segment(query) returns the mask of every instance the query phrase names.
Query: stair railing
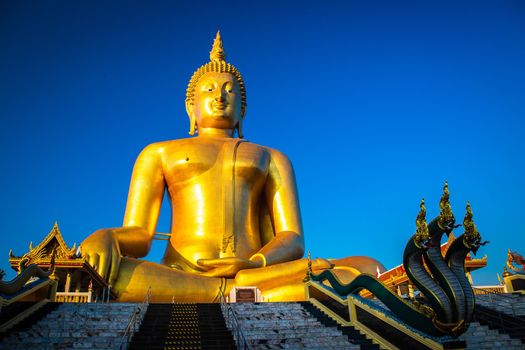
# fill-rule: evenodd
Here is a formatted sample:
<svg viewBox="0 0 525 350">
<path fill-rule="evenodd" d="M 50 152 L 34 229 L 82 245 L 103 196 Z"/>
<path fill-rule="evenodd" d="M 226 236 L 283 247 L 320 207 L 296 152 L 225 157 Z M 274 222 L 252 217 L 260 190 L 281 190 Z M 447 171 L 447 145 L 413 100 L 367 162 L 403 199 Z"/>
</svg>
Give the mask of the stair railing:
<svg viewBox="0 0 525 350">
<path fill-rule="evenodd" d="M 228 328 L 231 330 L 238 347 L 241 350 L 250 350 L 250 348 L 243 333 L 238 320 L 236 312 L 233 309 L 226 301 L 226 298 L 223 293 L 221 289 L 219 289 L 220 301 L 220 305 L 224 316 L 225 315 Z"/>
<path fill-rule="evenodd" d="M 115 348 L 117 350 L 127 350 L 132 336 L 139 328 L 149 305 L 150 300 L 151 296 L 151 287 L 149 287 L 145 298 L 141 305 L 136 308 L 131 315 L 124 333 L 120 341 Z"/>
</svg>

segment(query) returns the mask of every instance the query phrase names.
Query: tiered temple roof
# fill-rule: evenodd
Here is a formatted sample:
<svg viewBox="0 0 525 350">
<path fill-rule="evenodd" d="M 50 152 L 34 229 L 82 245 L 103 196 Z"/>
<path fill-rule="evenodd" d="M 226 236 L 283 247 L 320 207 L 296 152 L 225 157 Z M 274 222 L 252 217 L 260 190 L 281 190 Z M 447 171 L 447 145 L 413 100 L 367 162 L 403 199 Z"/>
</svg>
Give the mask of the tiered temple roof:
<svg viewBox="0 0 525 350">
<path fill-rule="evenodd" d="M 87 290 L 90 284 L 93 289 L 100 290 L 107 288 L 108 284 L 88 262 L 81 254 L 75 243 L 71 248 L 66 244 L 63 238 L 57 222 L 55 222 L 53 228 L 37 246 L 33 248 L 32 241 L 29 245 L 29 251 L 21 256 L 15 256 L 11 250 L 9 253 L 9 261 L 12 268 L 18 273 L 31 264 L 36 264 L 44 270 L 48 270 L 51 266 L 51 257 L 55 254 L 55 272 L 59 279 L 59 289 L 63 289 L 68 293 L 70 288 L 78 290 Z"/>
</svg>

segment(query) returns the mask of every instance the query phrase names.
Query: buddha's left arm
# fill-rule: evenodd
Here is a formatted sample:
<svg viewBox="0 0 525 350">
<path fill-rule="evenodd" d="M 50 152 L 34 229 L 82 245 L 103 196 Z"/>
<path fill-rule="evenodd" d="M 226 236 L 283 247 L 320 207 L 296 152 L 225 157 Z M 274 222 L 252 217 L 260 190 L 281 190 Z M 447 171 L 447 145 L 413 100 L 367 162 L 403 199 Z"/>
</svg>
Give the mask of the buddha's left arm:
<svg viewBox="0 0 525 350">
<path fill-rule="evenodd" d="M 250 260 L 265 260 L 264 264 L 268 265 L 300 259 L 304 253 L 304 241 L 296 183 L 293 168 L 287 157 L 281 153 L 275 150 L 269 149 L 271 157 L 265 192 L 267 204 L 274 226 L 275 237 L 267 244 L 260 249 L 258 253 L 251 257 Z"/>
</svg>

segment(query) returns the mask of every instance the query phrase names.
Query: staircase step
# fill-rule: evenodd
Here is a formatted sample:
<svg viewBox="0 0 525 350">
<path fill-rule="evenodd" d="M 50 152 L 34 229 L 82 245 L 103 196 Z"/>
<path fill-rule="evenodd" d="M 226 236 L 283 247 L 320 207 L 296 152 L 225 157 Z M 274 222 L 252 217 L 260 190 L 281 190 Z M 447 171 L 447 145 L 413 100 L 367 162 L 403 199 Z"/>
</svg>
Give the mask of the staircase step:
<svg viewBox="0 0 525 350">
<path fill-rule="evenodd" d="M 138 332 L 134 335 L 129 349 L 202 349 L 236 349 L 233 338 L 224 321 L 219 304 L 151 304 L 145 316 Z"/>
<path fill-rule="evenodd" d="M 61 348 L 114 348 L 121 339 L 131 315 L 141 305 L 137 304 L 113 303 L 109 304 L 85 303 L 69 304 L 48 303 L 48 310 L 41 310 L 47 314 L 38 320 L 32 319 L 32 323 L 22 330 L 18 329 L 10 332 L 0 343 L 0 349 L 23 349 L 44 348 L 48 349 Z"/>
<path fill-rule="evenodd" d="M 478 322 L 472 322 L 468 330 L 464 334 L 460 336 L 460 339 L 466 341 L 468 349 L 492 349 L 494 348 L 516 350 L 525 348 L 525 347 L 521 340 L 517 339 L 513 339 L 507 334 L 502 334 L 496 330 L 490 329 L 486 326 L 482 325 Z"/>
<path fill-rule="evenodd" d="M 506 314 L 500 310 L 490 308 L 481 304 L 477 304 L 475 310 L 474 319 L 482 325 L 487 326 L 489 331 L 495 330 L 501 334 L 508 334 L 510 337 L 520 341 L 525 345 L 525 317 L 515 316 Z M 517 298 L 513 298 L 510 300 L 520 300 Z"/>
<path fill-rule="evenodd" d="M 48 315 L 58 308 L 63 303 L 48 302 L 34 312 L 16 325 L 5 332 L 0 333 L 0 345 L 3 339 L 7 337 L 8 335 L 13 333 L 22 332 L 28 329 L 35 324 L 40 320 Z M 22 312 L 18 307 L 17 310 L 10 309 L 12 313 L 9 318 L 13 318 L 17 314 L 12 314 L 17 311 Z"/>
<path fill-rule="evenodd" d="M 352 344 L 344 334 L 335 326 L 331 327 L 324 325 L 298 303 L 236 303 L 228 305 L 233 309 L 245 339 L 251 347 L 258 349 L 299 349 L 360 349 L 359 345 Z"/>
<path fill-rule="evenodd" d="M 362 349 L 381 349 L 378 345 L 374 343 L 352 326 L 342 326 L 325 314 L 319 309 L 310 302 L 300 302 L 304 309 L 326 326 L 331 327 L 336 327 L 347 337 L 349 342 L 356 345 L 360 345 Z"/>
</svg>

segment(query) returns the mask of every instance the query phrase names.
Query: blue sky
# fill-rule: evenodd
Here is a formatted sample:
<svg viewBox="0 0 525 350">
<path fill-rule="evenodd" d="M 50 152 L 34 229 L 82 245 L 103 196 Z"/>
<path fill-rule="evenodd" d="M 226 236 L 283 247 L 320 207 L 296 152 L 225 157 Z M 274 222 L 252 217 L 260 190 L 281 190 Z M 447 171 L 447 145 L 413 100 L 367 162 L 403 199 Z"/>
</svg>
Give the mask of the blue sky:
<svg viewBox="0 0 525 350">
<path fill-rule="evenodd" d="M 525 4 L 521 1 L 362 1 L 347 1 L 213 2 L 191 2 L 5 1 L 0 4 L 0 200 L 0 268 L 10 271 L 7 260 L 10 247 L 18 255 L 26 252 L 29 241 L 40 242 L 57 219 L 67 244 L 79 243 L 97 228 L 121 226 L 133 163 L 140 150 L 151 142 L 187 137 L 188 121 L 184 107 L 185 89 L 192 72 L 206 61 L 217 28 L 221 30 L 228 60 L 238 67 L 246 82 L 248 107 L 244 129 L 247 140 L 281 150 L 292 160 L 296 172 L 307 247 L 313 256 L 338 257 L 363 254 L 379 259 L 388 269 L 400 263 L 404 246 L 413 233 L 421 196 L 426 198 L 429 220 L 436 215 L 443 182 L 449 180 L 452 206 L 458 220 L 462 222 L 466 201 L 470 199 L 478 229 L 490 244 L 479 249 L 478 256 L 488 255 L 489 267 L 474 274 L 475 284 L 497 284 L 496 273 L 501 273 L 508 247 L 525 254 L 524 186 L 525 112 Z M 158 241 L 147 259 L 159 261 L 165 247 Z M 169 231 L 169 211 L 164 209 L 157 231 Z"/>
</svg>

